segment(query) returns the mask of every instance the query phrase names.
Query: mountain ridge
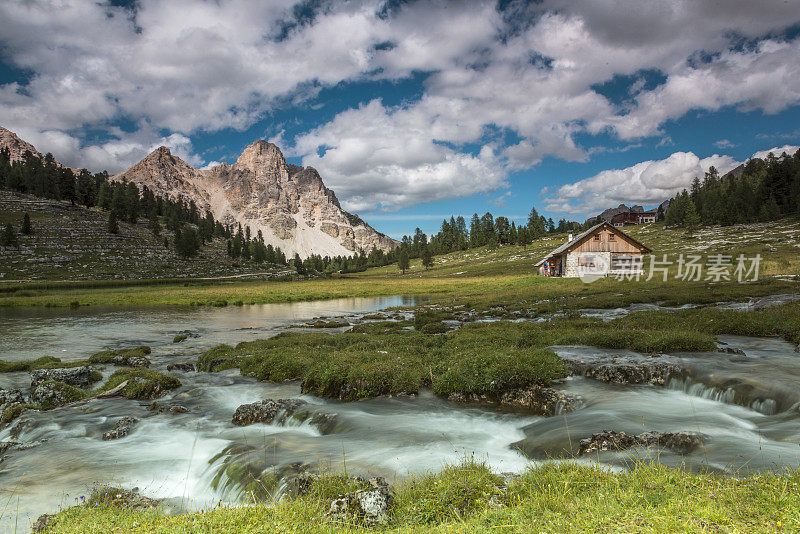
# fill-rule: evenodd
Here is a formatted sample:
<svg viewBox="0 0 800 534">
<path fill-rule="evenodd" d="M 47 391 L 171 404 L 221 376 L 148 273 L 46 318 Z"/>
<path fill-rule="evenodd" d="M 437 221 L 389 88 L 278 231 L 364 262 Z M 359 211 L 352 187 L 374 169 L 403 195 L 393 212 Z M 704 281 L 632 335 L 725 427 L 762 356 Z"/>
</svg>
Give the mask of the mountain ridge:
<svg viewBox="0 0 800 534">
<path fill-rule="evenodd" d="M 167 147 L 159 147 L 132 167 L 112 176 L 112 180 L 132 182 L 141 188 L 146 186 L 155 193 L 175 199 L 179 196 L 186 200 L 193 200 L 201 211 L 209 210 L 223 224 L 248 226 L 254 236 L 260 230 L 266 243 L 276 246 L 289 253 L 307 257 L 312 254 L 323 256 L 349 256 L 363 249 L 366 253 L 374 248 L 387 252 L 395 248 L 398 242 L 384 235 L 359 218 L 353 225 L 354 216 L 343 210 L 333 190 L 327 188 L 316 169 L 288 164 L 278 146 L 263 140 L 258 140 L 245 148 L 234 164 L 223 163 L 210 169 L 196 169 L 171 152 Z"/>
</svg>

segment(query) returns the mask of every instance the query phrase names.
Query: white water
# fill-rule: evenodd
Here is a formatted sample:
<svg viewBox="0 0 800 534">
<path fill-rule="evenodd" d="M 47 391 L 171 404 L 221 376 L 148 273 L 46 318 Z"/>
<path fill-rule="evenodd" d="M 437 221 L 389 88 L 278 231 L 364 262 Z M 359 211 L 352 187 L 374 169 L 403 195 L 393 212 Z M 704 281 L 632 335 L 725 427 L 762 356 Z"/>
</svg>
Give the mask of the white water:
<svg viewBox="0 0 800 534">
<path fill-rule="evenodd" d="M 237 461 L 276 468 L 297 463 L 340 467 L 344 461 L 349 472 L 374 473 L 393 479 L 436 468 L 470 455 L 485 459 L 499 471 L 521 471 L 531 463 L 575 451 L 578 440 L 605 429 L 637 433 L 647 430 L 700 432 L 709 437 L 702 449 L 684 457 L 663 450 L 656 459 L 669 464 L 684 462 L 691 467 L 706 466 L 733 474 L 800 465 L 800 414 L 790 406 L 800 378 L 800 356 L 783 341 L 728 337 L 723 340 L 746 351 L 746 360 L 723 354 L 689 354 L 672 356 L 692 365 L 691 376 L 666 388 L 650 386 L 620 386 L 579 378 L 568 379 L 563 388 L 584 397 L 585 407 L 573 413 L 548 418 L 452 404 L 426 392 L 414 398 L 382 398 L 345 404 L 306 396 L 313 410 L 337 415 L 336 431 L 326 435 L 310 424 L 233 426 L 231 416 L 239 405 L 264 399 L 301 396 L 297 383 L 267 384 L 243 377 L 235 370 L 219 373 L 175 373 L 184 385 L 158 401 L 162 403 L 189 407 L 190 413 L 153 415 L 144 403 L 122 399 L 94 400 L 47 412 L 27 412 L 11 427 L 0 431 L 0 441 L 11 439 L 11 429 L 19 430 L 16 441 L 42 443 L 26 451 L 9 451 L 0 467 L 0 531 L 26 531 L 37 516 L 73 504 L 97 482 L 136 487 L 145 495 L 168 498 L 175 509 L 200 509 L 238 500 L 238 491 L 213 491 L 210 482 L 222 464 L 208 462 L 230 444 L 250 447 Z M 170 361 L 193 359 L 206 347 L 270 336 L 292 324 L 319 316 L 353 314 L 411 302 L 399 298 L 363 299 L 222 309 L 148 310 L 0 310 L 0 350 L 6 360 L 21 360 L 48 354 L 79 359 L 105 348 L 146 344 L 153 346 L 153 369 L 163 370 Z M 130 436 L 108 443 L 100 438 L 121 417 L 131 415 L 141 420 Z M 0 387 L 27 387 L 30 379 L 26 372 L 0 375 Z M 631 453 L 604 453 L 590 460 L 618 466 L 630 461 Z M 173 335 L 188 329 L 201 335 L 176 345 L 171 343 Z M 603 354 L 599 349 L 571 349 Z"/>
</svg>

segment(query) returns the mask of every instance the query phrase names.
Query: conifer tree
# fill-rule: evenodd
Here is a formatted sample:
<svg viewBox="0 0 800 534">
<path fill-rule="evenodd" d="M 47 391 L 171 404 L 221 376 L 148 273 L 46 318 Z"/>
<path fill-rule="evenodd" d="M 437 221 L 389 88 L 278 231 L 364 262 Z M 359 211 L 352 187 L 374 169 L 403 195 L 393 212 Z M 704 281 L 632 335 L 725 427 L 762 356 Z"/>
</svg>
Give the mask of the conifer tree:
<svg viewBox="0 0 800 534">
<path fill-rule="evenodd" d="M 11 246 L 18 247 L 18 243 L 16 235 L 12 226 L 9 222 L 5 227 L 3 232 L 0 236 L 0 246 L 6 247 Z"/>
<path fill-rule="evenodd" d="M 685 228 L 688 235 L 692 235 L 696 232 L 700 225 L 701 221 L 694 204 L 690 199 L 686 206 L 683 224 Z"/>
<path fill-rule="evenodd" d="M 430 246 L 423 247 L 421 259 L 423 267 L 427 270 L 433 265 L 434 261 Z"/>
<path fill-rule="evenodd" d="M 408 253 L 404 247 L 400 252 L 398 258 L 398 268 L 401 270 L 402 274 L 406 274 L 404 272 L 410 268 L 410 262 Z"/>
<path fill-rule="evenodd" d="M 21 229 L 21 234 L 28 235 L 32 234 L 32 230 L 30 218 L 29 213 L 25 212 L 23 217 L 23 221 Z"/>
<path fill-rule="evenodd" d="M 115 211 L 111 209 L 107 222 L 107 226 L 106 228 L 109 233 L 114 234 L 119 234 L 119 228 Z"/>
</svg>

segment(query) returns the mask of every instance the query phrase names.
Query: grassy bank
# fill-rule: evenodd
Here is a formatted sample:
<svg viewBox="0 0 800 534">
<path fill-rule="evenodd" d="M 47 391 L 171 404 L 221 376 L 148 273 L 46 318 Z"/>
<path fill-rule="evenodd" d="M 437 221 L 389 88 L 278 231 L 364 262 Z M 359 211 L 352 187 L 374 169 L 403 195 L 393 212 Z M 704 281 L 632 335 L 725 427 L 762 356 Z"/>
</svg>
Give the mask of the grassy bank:
<svg viewBox="0 0 800 534">
<path fill-rule="evenodd" d="M 420 532 L 762 532 L 797 531 L 800 527 L 800 472 L 789 471 L 780 476 L 766 473 L 741 479 L 704 474 L 695 474 L 651 464 L 640 465 L 628 472 L 614 474 L 578 464 L 552 464 L 531 468 L 519 478 L 506 481 L 479 463 L 467 462 L 461 465 L 445 467 L 441 472 L 412 478 L 399 485 L 388 525 L 372 529 L 360 526 L 356 518 L 348 523 L 330 524 L 323 519 L 332 498 L 349 489 L 344 479 L 330 478 L 305 496 L 271 505 L 262 504 L 168 517 L 155 510 L 136 511 L 117 506 L 90 503 L 61 512 L 47 533 L 106 533 L 110 532 L 175 533 L 213 532 L 218 533 L 279 532 L 313 533 L 379 531 L 407 533 Z"/>
<path fill-rule="evenodd" d="M 566 366 L 548 347 L 556 345 L 583 344 L 608 348 L 622 348 L 643 352 L 712 350 L 717 346 L 714 337 L 704 333 L 667 327 L 661 328 L 639 327 L 617 322 L 608 324 L 588 319 L 559 319 L 543 324 L 501 322 L 468 324 L 445 335 L 428 334 L 435 322 L 422 323 L 419 330 L 405 330 L 403 322 L 377 322 L 356 326 L 353 331 L 331 335 L 316 333 L 284 333 L 269 339 L 242 343 L 234 347 L 223 345 L 204 353 L 198 360 L 198 369 L 210 371 L 239 367 L 242 373 L 265 381 L 302 380 L 303 391 L 320 396 L 351 400 L 389 394 L 416 393 L 424 387 L 444 396 L 455 393 L 496 398 L 508 390 L 547 385 L 568 375 Z"/>
</svg>

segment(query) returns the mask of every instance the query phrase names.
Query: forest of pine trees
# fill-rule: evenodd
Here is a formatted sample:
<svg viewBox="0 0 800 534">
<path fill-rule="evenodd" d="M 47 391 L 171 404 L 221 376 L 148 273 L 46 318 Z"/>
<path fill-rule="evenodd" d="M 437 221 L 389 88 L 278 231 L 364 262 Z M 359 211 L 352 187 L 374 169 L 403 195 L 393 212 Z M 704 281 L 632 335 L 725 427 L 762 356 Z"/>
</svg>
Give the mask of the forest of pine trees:
<svg viewBox="0 0 800 534">
<path fill-rule="evenodd" d="M 40 158 L 29 152 L 25 154 L 23 161 L 11 163 L 9 150 L 0 150 L 0 189 L 8 189 L 46 199 L 66 201 L 89 208 L 98 208 L 109 212 L 105 230 L 113 234 L 119 233 L 119 222 L 134 224 L 142 217 L 148 217 L 147 227 L 155 236 L 159 236 L 162 230 L 160 219 L 166 220 L 166 228 L 174 233 L 173 244 L 176 252 L 186 259 L 197 255 L 202 246 L 216 238 L 229 240 L 229 256 L 264 263 L 287 264 L 285 256 L 279 249 L 264 245 L 260 231 L 257 239 L 251 239 L 249 227 L 244 238 L 241 227 L 235 235 L 232 230 L 214 219 L 211 213 L 201 214 L 194 201 L 173 200 L 154 195 L 146 186 L 140 191 L 136 184 L 111 181 L 107 172 L 91 174 L 85 169 L 80 170 L 77 175 L 69 168 L 59 166 L 50 153 Z M 236 242 L 235 255 L 231 249 L 231 240 Z M 170 244 L 165 236 L 165 245 Z"/>
<path fill-rule="evenodd" d="M 722 176 L 711 166 L 702 179 L 695 178 L 690 189 L 683 191 L 672 199 L 665 215 L 665 223 L 669 226 L 685 227 L 690 234 L 701 225 L 729 225 L 743 223 L 772 221 L 789 216 L 800 216 L 800 149 L 793 156 L 785 153 L 778 157 L 771 153 L 764 159 L 754 158 L 748 161 L 739 177 L 732 174 Z"/>
</svg>

